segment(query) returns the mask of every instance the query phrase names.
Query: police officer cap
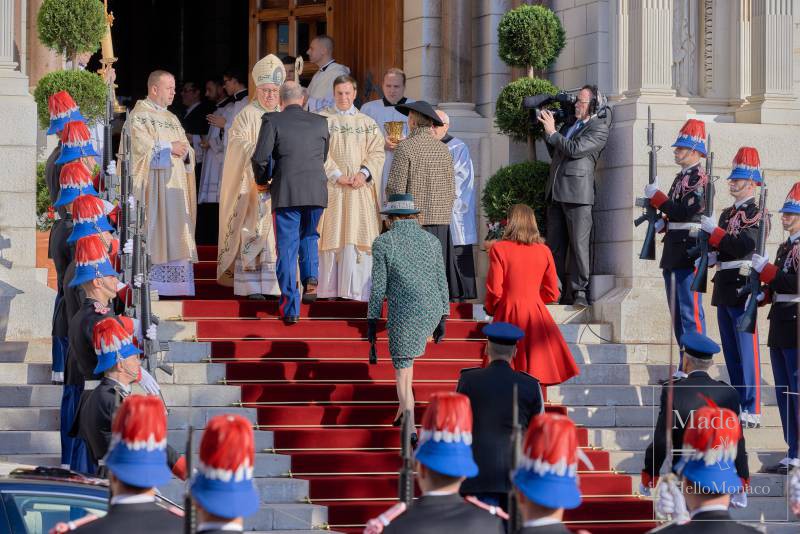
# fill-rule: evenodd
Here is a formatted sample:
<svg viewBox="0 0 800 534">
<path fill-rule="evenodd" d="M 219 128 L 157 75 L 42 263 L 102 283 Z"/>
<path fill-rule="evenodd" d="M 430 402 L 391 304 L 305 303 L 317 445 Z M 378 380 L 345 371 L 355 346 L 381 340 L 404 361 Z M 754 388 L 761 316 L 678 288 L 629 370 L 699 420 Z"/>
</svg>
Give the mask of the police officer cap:
<svg viewBox="0 0 800 534">
<path fill-rule="evenodd" d="M 697 358 L 708 360 L 712 359 L 714 354 L 718 353 L 721 350 L 719 345 L 706 336 L 697 332 L 688 332 L 681 337 L 680 342 L 683 347 L 685 352 Z"/>
<path fill-rule="evenodd" d="M 489 341 L 495 343 L 503 345 L 515 345 L 519 339 L 524 338 L 524 332 L 519 328 L 512 324 L 504 322 L 494 322 L 485 326 L 482 331 L 487 337 Z"/>
</svg>

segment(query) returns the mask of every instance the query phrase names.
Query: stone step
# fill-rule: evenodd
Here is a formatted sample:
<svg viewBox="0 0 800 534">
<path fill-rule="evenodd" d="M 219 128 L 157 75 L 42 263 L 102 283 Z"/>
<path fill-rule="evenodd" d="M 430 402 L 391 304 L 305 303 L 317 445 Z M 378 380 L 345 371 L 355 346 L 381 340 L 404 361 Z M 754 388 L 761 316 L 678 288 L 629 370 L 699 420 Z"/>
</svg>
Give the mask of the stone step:
<svg viewBox="0 0 800 534">
<path fill-rule="evenodd" d="M 660 399 L 661 386 L 655 385 L 637 385 L 619 384 L 597 385 L 576 385 L 570 383 L 547 387 L 547 397 L 549 402 L 570 406 L 651 406 L 658 403 Z M 761 396 L 762 406 L 776 406 L 775 389 L 770 387 L 762 387 Z"/>
<path fill-rule="evenodd" d="M 744 522 L 744 524 L 751 526 L 766 534 L 797 534 L 798 527 L 795 523 L 781 522 L 771 522 L 767 523 L 755 522 Z"/>
<path fill-rule="evenodd" d="M 52 362 L 52 344 L 50 338 L 26 341 L 0 341 L 0 362 L 12 363 L 15 362 Z"/>
<path fill-rule="evenodd" d="M 609 451 L 609 458 L 611 467 L 619 471 L 632 475 L 636 475 L 640 473 L 644 463 L 644 449 L 633 451 Z M 753 450 L 748 445 L 747 458 L 751 477 L 758 473 L 763 467 L 773 465 L 780 461 L 786 454 L 786 447 L 784 446 L 771 450 Z"/>
<path fill-rule="evenodd" d="M 652 440 L 653 434 L 653 427 L 605 428 L 592 427 L 588 428 L 589 442 L 592 446 L 600 447 L 608 451 L 644 451 Z M 785 446 L 782 433 L 773 428 L 759 428 L 757 429 L 745 429 L 744 433 L 748 451 L 773 450 L 779 450 Z"/>
<path fill-rule="evenodd" d="M 156 372 L 156 379 L 161 384 L 183 384 L 187 385 L 218 384 L 225 376 L 225 364 L 195 363 L 174 363 L 170 362 L 173 372 L 172 376 L 158 368 Z M 22 362 L 18 363 L 0 363 L 0 384 L 51 384 L 51 363 Z"/>
<path fill-rule="evenodd" d="M 762 520 L 769 521 L 795 522 L 795 533 L 800 529 L 796 524 L 799 521 L 791 512 L 784 497 L 764 497 L 748 495 L 748 504 L 746 508 L 738 509 L 731 509 L 730 512 L 733 519 L 737 520 L 758 521 Z"/>
<path fill-rule="evenodd" d="M 658 414 L 658 407 L 654 406 L 572 406 L 567 408 L 567 412 L 571 419 L 577 424 L 590 427 L 646 427 L 655 425 Z M 774 429 L 773 431 L 780 432 L 781 424 L 777 406 L 767 406 L 762 408 L 762 427 Z"/>
<path fill-rule="evenodd" d="M 307 480 L 291 478 L 273 478 L 261 477 L 254 480 L 261 496 L 261 503 L 299 503 L 306 502 L 309 492 L 309 483 Z M 167 498 L 176 502 L 182 502 L 185 490 L 185 483 L 177 479 L 172 479 L 167 485 L 159 487 L 159 491 Z"/>
<path fill-rule="evenodd" d="M 755 473 L 751 473 L 750 478 L 750 484 L 751 488 L 748 497 L 754 497 L 782 499 L 786 496 L 786 487 L 787 477 L 784 475 Z M 641 482 L 640 470 L 635 473 L 629 473 L 633 480 L 634 491 L 637 491 Z M 771 518 L 772 520 L 781 518 Z"/>
<path fill-rule="evenodd" d="M 161 388 L 166 403 L 170 408 L 183 406 L 202 407 L 220 407 L 231 406 L 240 401 L 241 390 L 239 386 L 213 385 L 187 385 L 163 384 Z M 59 385 L 0 385 L 0 407 L 60 407 L 63 387 Z M 93 388 L 96 382 L 87 382 L 87 389 Z M 134 386 L 134 393 L 141 393 L 139 386 Z"/>
<path fill-rule="evenodd" d="M 659 364 L 616 363 L 593 363 L 589 364 L 579 364 L 580 374 L 566 382 L 565 384 L 605 385 L 610 384 L 650 385 L 658 385 L 659 381 L 669 377 L 669 365 Z M 709 371 L 710 377 L 729 383 L 727 368 L 723 363 L 712 366 Z M 774 385 L 774 377 L 769 364 L 761 364 L 761 385 Z"/>
</svg>

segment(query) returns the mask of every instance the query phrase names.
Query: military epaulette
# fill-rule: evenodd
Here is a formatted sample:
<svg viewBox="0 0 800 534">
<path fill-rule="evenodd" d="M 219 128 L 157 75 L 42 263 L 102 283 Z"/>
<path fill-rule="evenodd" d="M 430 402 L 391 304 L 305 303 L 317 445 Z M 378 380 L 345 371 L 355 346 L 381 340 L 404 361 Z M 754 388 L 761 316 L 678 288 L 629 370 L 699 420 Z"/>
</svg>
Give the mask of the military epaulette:
<svg viewBox="0 0 800 534">
<path fill-rule="evenodd" d="M 473 496 L 466 496 L 464 499 L 465 501 L 498 517 L 504 520 L 508 520 L 509 518 L 508 514 L 503 510 L 499 507 L 486 504 Z"/>
<path fill-rule="evenodd" d="M 80 527 L 98 519 L 98 516 L 87 514 L 87 515 L 77 520 L 66 522 L 60 522 L 58 523 L 50 529 L 49 534 L 61 534 L 75 530 Z"/>
<path fill-rule="evenodd" d="M 462 368 L 460 371 L 461 374 L 465 374 L 464 373 L 477 370 L 482 369 L 482 367 L 471 367 L 469 368 Z"/>
<path fill-rule="evenodd" d="M 375 518 L 370 519 L 366 524 L 363 533 L 366 534 L 380 534 L 392 521 L 405 512 L 408 508 L 405 502 L 399 502 Z"/>
</svg>

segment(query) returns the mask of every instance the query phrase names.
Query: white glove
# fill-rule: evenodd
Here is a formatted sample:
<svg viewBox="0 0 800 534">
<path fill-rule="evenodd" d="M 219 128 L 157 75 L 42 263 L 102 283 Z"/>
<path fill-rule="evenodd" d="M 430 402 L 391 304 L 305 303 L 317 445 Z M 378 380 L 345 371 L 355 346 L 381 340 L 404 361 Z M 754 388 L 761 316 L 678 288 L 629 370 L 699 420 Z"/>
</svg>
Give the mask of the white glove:
<svg viewBox="0 0 800 534">
<path fill-rule="evenodd" d="M 739 493 L 733 494 L 731 498 L 730 505 L 733 508 L 746 508 L 748 504 L 748 500 L 746 490 Z"/>
<path fill-rule="evenodd" d="M 128 285 L 120 281 L 117 282 L 116 291 L 118 292 L 125 287 Z"/>
<path fill-rule="evenodd" d="M 761 273 L 765 267 L 769 262 L 769 256 L 765 252 L 765 256 L 761 256 L 757 254 L 753 254 L 751 261 L 752 268 L 759 273 Z"/>
<path fill-rule="evenodd" d="M 142 287 L 144 279 L 144 278 L 142 274 L 138 274 L 133 277 L 133 283 L 134 287 L 138 289 Z"/>
<path fill-rule="evenodd" d="M 712 234 L 717 227 L 717 223 L 711 218 L 707 216 L 703 215 L 701 218 L 701 229 L 708 234 Z"/>
<path fill-rule="evenodd" d="M 680 521 L 689 517 L 683 494 L 678 482 L 674 476 L 669 475 L 661 478 L 657 487 L 656 492 L 655 508 L 656 512 L 659 517 L 668 517 L 674 520 Z"/>
<path fill-rule="evenodd" d="M 709 252 L 707 256 L 708 256 L 708 266 L 709 268 L 714 266 L 717 262 L 718 257 L 718 253 L 716 252 Z M 695 268 L 698 268 L 700 263 L 700 257 L 699 257 L 695 260 L 694 264 Z"/>
<path fill-rule="evenodd" d="M 133 240 L 129 238 L 129 240 L 128 238 L 123 246 L 123 254 L 128 255 L 132 255 L 133 251 Z"/>
<path fill-rule="evenodd" d="M 664 219 L 663 218 L 659 218 L 655 223 L 654 228 L 656 233 L 660 233 L 664 228 L 666 224 Z"/>
<path fill-rule="evenodd" d="M 140 319 L 136 318 L 132 318 L 133 326 L 133 335 L 139 339 L 141 339 L 141 323 Z"/>
<path fill-rule="evenodd" d="M 652 184 L 646 184 L 644 190 L 644 194 L 646 198 L 651 199 L 652 199 L 655 194 L 659 191 L 657 184 L 657 182 L 656 182 Z"/>
<path fill-rule="evenodd" d="M 160 388 L 158 384 L 151 374 L 145 369 L 141 367 L 141 375 L 138 383 L 147 394 L 152 395 L 160 395 Z"/>
<path fill-rule="evenodd" d="M 148 326 L 145 336 L 145 337 L 150 340 L 157 340 L 158 336 L 158 329 L 156 324 L 152 323 Z"/>
<path fill-rule="evenodd" d="M 640 494 L 647 497 L 651 496 L 651 489 L 650 487 L 645 485 L 640 482 L 639 491 Z"/>
<path fill-rule="evenodd" d="M 112 176 L 117 175 L 116 162 L 112 159 L 107 166 L 106 169 L 106 174 Z"/>
<path fill-rule="evenodd" d="M 790 507 L 796 516 L 800 518 L 800 468 L 795 467 L 790 474 L 788 482 L 789 502 Z"/>
</svg>

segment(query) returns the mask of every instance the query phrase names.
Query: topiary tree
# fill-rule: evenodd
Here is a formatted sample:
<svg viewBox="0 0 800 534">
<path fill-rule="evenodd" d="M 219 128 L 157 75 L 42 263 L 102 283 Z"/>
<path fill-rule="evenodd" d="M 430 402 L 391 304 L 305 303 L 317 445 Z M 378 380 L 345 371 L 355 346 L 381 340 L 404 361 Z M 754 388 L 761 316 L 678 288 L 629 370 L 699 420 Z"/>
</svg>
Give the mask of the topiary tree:
<svg viewBox="0 0 800 534">
<path fill-rule="evenodd" d="M 534 69 L 542 71 L 548 68 L 556 58 L 565 45 L 565 33 L 560 21 L 553 11 L 541 5 L 523 5 L 504 14 L 498 25 L 499 56 L 508 66 L 526 68 L 529 82 L 517 80 L 503 90 L 497 103 L 497 118 L 496 123 L 501 132 L 519 141 L 527 139 L 530 159 L 536 160 L 535 140 L 543 134 L 541 127 L 537 123 L 532 131 L 524 132 L 523 122 L 527 122 L 528 111 L 521 109 L 522 97 L 536 94 L 557 92 L 557 88 L 548 81 L 534 77 Z M 515 102 L 518 110 L 511 109 Z M 521 93 L 525 89 L 530 89 L 528 93 Z"/>
<path fill-rule="evenodd" d="M 514 164 L 500 168 L 487 182 L 484 188 L 481 200 L 483 209 L 490 224 L 490 232 L 486 239 L 497 239 L 501 236 L 505 225 L 502 221 L 506 219 L 511 206 L 518 203 L 522 203 L 531 207 L 535 212 L 541 235 L 545 235 L 546 217 L 545 187 L 549 171 L 549 165 L 539 161 L 532 161 Z"/>
<path fill-rule="evenodd" d="M 42 78 L 37 85 L 34 94 L 40 126 L 46 129 L 49 124 L 48 98 L 53 94 L 62 90 L 68 91 L 79 107 L 82 115 L 89 121 L 103 117 L 105 113 L 107 86 L 101 77 L 96 74 L 86 71 L 61 70 L 49 73 Z"/>
<path fill-rule="evenodd" d="M 523 5 L 504 14 L 498 26 L 499 50 L 499 56 L 508 65 L 528 69 L 528 76 L 533 78 L 533 70 L 546 70 L 557 57 L 565 45 L 565 32 L 560 21 L 553 11 L 540 5 Z"/>
<path fill-rule="evenodd" d="M 64 53 L 68 59 L 72 60 L 73 69 L 77 70 L 77 54 L 85 52 L 95 52 L 99 47 L 100 42 L 106 31 L 106 16 L 103 4 L 98 0 L 44 0 L 40 8 L 37 19 L 37 26 L 39 39 L 44 45 L 58 53 Z"/>
<path fill-rule="evenodd" d="M 536 139 L 543 137 L 543 128 L 540 123 L 531 121 L 530 111 L 522 107 L 522 101 L 524 97 L 532 95 L 545 93 L 554 94 L 558 93 L 558 88 L 546 79 L 525 77 L 514 81 L 503 88 L 498 97 L 496 104 L 495 124 L 499 131 L 516 141 L 527 142 L 529 135 Z"/>
</svg>

